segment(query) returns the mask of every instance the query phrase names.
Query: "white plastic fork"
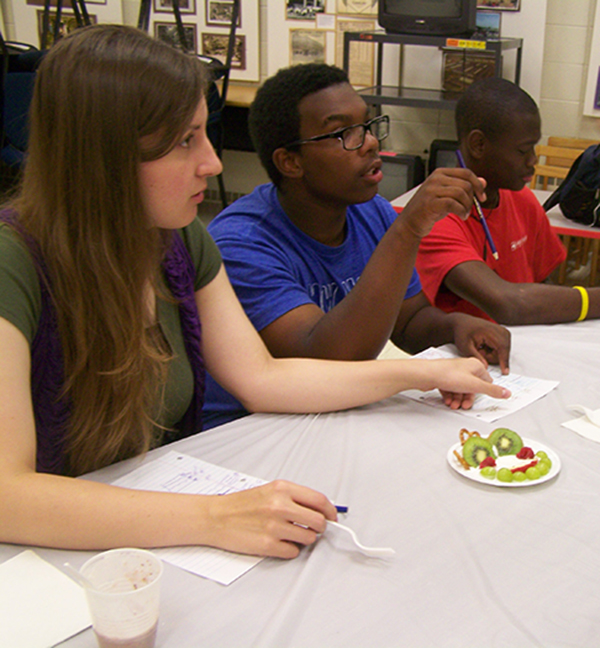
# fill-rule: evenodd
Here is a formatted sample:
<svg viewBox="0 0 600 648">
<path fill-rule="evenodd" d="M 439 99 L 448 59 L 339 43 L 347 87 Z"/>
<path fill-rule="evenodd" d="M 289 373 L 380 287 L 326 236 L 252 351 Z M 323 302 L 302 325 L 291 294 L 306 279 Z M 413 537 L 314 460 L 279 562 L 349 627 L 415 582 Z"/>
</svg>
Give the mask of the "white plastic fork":
<svg viewBox="0 0 600 648">
<path fill-rule="evenodd" d="M 600 427 L 600 412 L 591 409 L 579 404 L 574 404 L 569 406 L 568 405 L 568 409 L 579 412 L 585 415 L 586 418 L 593 424 Z"/>
<path fill-rule="evenodd" d="M 337 522 L 329 521 L 328 520 L 327 525 L 343 530 L 350 534 L 355 544 L 362 553 L 368 556 L 381 558 L 388 557 L 396 554 L 395 550 L 391 548 L 380 548 L 364 546 L 358 539 L 354 531 L 350 528 Z"/>
</svg>

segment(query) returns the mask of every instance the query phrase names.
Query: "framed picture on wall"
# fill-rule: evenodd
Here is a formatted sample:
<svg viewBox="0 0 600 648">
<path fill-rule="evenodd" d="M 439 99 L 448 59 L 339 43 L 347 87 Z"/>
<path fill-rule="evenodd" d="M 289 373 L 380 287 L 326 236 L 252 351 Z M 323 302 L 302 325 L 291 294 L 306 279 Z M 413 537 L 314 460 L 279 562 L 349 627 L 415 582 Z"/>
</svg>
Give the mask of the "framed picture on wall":
<svg viewBox="0 0 600 648">
<path fill-rule="evenodd" d="M 32 6 L 46 7 L 46 0 L 26 0 L 26 4 Z M 97 4 L 106 5 L 108 0 L 86 0 L 86 4 Z M 50 7 L 52 8 L 57 6 L 57 0 L 50 0 Z"/>
<path fill-rule="evenodd" d="M 229 34 L 221 34 L 204 32 L 202 35 L 202 50 L 201 54 L 219 59 L 223 64 L 226 61 L 229 38 Z M 246 45 L 245 36 L 236 34 L 231 68 L 243 70 L 246 68 Z"/>
<path fill-rule="evenodd" d="M 350 43 L 349 57 L 350 83 L 354 86 L 360 86 L 365 87 L 373 85 L 374 77 L 374 59 L 375 49 L 371 42 L 354 41 Z M 335 64 L 339 67 L 343 67 L 343 58 L 344 36 L 345 32 L 365 32 L 374 31 L 376 27 L 375 21 L 371 20 L 356 20 L 348 19 L 346 20 L 337 18 L 336 43 L 336 51 Z"/>
<path fill-rule="evenodd" d="M 358 14 L 368 16 L 373 15 L 373 16 L 377 15 L 378 9 L 378 0 L 337 0 L 337 14 Z"/>
<path fill-rule="evenodd" d="M 207 26 L 220 26 L 229 27 L 231 23 L 233 12 L 233 2 L 217 0 L 205 0 L 205 22 Z M 237 28 L 241 28 L 241 3 L 238 15 Z"/>
<path fill-rule="evenodd" d="M 193 23 L 183 23 L 185 42 L 185 48 L 181 44 L 176 23 L 158 22 L 154 22 L 154 33 L 155 37 L 181 49 L 191 52 L 198 53 L 197 36 L 197 26 Z"/>
<path fill-rule="evenodd" d="M 37 10 L 37 21 L 40 49 L 45 49 L 51 46 L 54 42 L 54 36 L 56 20 L 56 11 L 49 12 L 49 26 L 47 42 L 42 44 L 44 14 L 44 10 Z M 59 28 L 59 38 L 62 38 L 79 27 L 74 13 L 65 12 L 61 10 Z M 97 16 L 89 14 L 90 23 L 97 24 Z"/>
<path fill-rule="evenodd" d="M 493 9 L 503 11 L 520 11 L 520 0 L 477 0 L 477 7 L 482 8 Z"/>
<path fill-rule="evenodd" d="M 168 13 L 173 14 L 173 7 L 172 0 L 154 0 L 154 4 L 153 8 L 155 12 L 162 13 Z M 190 14 L 195 15 L 196 11 L 195 0 L 179 0 L 179 9 L 181 14 Z"/>
<path fill-rule="evenodd" d="M 324 63 L 326 60 L 325 56 L 326 48 L 326 32 L 317 30 L 301 29 L 290 29 L 290 65 L 305 63 Z"/>
<path fill-rule="evenodd" d="M 323 13 L 325 10 L 325 0 L 314 0 L 310 5 L 304 0 L 287 0 L 286 7 L 286 18 L 292 20 L 314 20 L 317 13 Z"/>
</svg>

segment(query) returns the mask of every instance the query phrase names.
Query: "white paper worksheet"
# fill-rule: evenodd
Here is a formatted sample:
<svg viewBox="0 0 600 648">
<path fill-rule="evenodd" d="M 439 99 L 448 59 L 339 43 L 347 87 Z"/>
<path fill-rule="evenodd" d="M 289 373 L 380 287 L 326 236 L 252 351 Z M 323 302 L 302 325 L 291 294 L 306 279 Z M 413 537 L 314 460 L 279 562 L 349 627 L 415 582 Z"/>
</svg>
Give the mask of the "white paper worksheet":
<svg viewBox="0 0 600 648">
<path fill-rule="evenodd" d="M 142 490 L 192 494 L 221 495 L 244 490 L 264 484 L 264 480 L 226 469 L 174 451 L 161 457 L 145 463 L 130 473 L 112 483 L 118 486 Z M 154 550 L 159 557 L 188 571 L 226 585 L 232 582 L 263 559 L 259 557 L 242 555 L 208 547 L 187 546 Z"/>
<path fill-rule="evenodd" d="M 547 394 L 558 386 L 560 382 L 523 376 L 513 373 L 504 376 L 498 367 L 489 366 L 488 371 L 495 384 L 505 387 L 511 391 L 511 397 L 507 399 L 497 399 L 481 394 L 477 395 L 472 408 L 467 410 L 460 409 L 454 411 L 459 414 L 479 420 L 491 423 L 522 408 Z M 436 389 L 426 392 L 415 390 L 403 391 L 402 395 L 419 402 L 441 409 L 448 410 L 442 399 L 440 392 Z M 453 345 L 446 345 L 438 348 L 432 347 L 411 357 L 429 359 L 452 358 L 460 357 Z"/>
</svg>

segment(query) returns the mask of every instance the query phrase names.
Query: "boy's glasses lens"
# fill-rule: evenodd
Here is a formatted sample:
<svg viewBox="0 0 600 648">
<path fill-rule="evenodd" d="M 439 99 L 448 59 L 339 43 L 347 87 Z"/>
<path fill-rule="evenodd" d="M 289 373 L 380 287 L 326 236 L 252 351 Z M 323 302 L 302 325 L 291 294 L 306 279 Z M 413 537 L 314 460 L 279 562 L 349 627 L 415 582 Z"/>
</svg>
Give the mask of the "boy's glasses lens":
<svg viewBox="0 0 600 648">
<path fill-rule="evenodd" d="M 368 129 L 379 142 L 386 138 L 389 132 L 389 126 L 387 118 L 383 116 L 364 124 L 358 125 L 345 129 L 342 137 L 343 145 L 346 150 L 355 150 L 363 146 Z"/>
</svg>

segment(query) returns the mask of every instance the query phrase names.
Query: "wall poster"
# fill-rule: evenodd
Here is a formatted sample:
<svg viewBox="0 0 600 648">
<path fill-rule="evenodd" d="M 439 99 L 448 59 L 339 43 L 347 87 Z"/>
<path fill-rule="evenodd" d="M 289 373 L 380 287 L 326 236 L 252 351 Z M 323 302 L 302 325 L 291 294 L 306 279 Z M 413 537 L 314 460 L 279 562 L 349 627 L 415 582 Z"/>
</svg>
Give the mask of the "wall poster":
<svg viewBox="0 0 600 648">
<path fill-rule="evenodd" d="M 356 87 L 369 87 L 374 85 L 375 49 L 373 43 L 354 41 L 350 43 L 349 58 L 350 83 Z M 343 68 L 344 32 L 367 32 L 376 30 L 376 22 L 372 20 L 356 20 L 337 18 L 335 65 Z"/>
</svg>

